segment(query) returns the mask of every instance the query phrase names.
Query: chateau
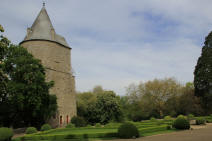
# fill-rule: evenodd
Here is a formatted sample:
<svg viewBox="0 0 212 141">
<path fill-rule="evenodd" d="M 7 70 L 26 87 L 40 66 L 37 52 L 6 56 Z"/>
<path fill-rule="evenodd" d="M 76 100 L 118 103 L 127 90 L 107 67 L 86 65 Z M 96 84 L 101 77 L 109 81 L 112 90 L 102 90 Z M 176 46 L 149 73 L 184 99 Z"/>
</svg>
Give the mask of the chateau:
<svg viewBox="0 0 212 141">
<path fill-rule="evenodd" d="M 31 27 L 32 28 L 27 28 L 27 34 L 23 41 L 19 44 L 27 49 L 30 53 L 34 55 L 34 57 L 40 59 L 46 70 L 46 81 L 54 81 L 55 83 L 54 87 L 50 89 L 50 94 L 55 94 L 57 97 L 58 110 L 56 115 L 52 117 L 52 118 L 49 122 L 53 127 L 64 126 L 68 124 L 73 116 L 76 115 L 76 108 L 75 79 L 72 72 L 71 61 L 71 50 L 70 46 L 66 42 L 65 38 L 57 34 L 56 33 L 53 27 L 49 17 L 45 8 L 45 3 L 40 12 Z"/>
</svg>

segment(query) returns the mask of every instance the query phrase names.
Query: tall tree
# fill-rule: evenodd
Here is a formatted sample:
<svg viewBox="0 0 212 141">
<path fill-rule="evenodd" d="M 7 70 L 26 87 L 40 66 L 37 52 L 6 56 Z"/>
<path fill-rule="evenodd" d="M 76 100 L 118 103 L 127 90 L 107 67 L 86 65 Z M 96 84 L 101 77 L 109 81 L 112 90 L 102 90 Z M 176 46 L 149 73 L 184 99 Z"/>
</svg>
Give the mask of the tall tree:
<svg viewBox="0 0 212 141">
<path fill-rule="evenodd" d="M 123 115 L 120 104 L 120 97 L 116 95 L 113 91 L 106 91 L 101 88 L 103 87 L 98 86 L 98 90 L 96 89 L 97 87 L 94 88 L 93 92 L 86 92 L 77 94 L 77 114 L 85 119 L 88 123 L 92 124 L 99 123 L 105 124 L 109 122 L 110 121 L 122 121 L 123 119 Z"/>
<path fill-rule="evenodd" d="M 202 101 L 203 101 L 203 105 L 207 114 L 210 113 L 212 113 L 212 32 L 210 32 L 208 36 L 205 39 L 204 46 L 203 46 L 201 55 L 198 60 L 195 68 L 194 75 L 194 81 L 195 91 L 195 95 L 201 97 Z"/>
<path fill-rule="evenodd" d="M 36 126 L 38 127 L 51 117 L 56 111 L 57 106 L 56 105 L 56 97 L 49 94 L 49 89 L 53 86 L 53 82 L 45 82 L 45 69 L 41 64 L 40 60 L 34 58 L 25 48 L 11 44 L 9 40 L 1 35 L 0 40 L 0 48 L 1 52 L 0 57 L 0 80 L 1 78 L 0 85 L 1 88 L 0 93 L 0 118 L 3 124 L 8 123 L 4 126 L 9 126 L 11 125 L 16 127 L 27 126 Z M 10 120 L 8 121 L 3 121 L 4 119 Z"/>
</svg>

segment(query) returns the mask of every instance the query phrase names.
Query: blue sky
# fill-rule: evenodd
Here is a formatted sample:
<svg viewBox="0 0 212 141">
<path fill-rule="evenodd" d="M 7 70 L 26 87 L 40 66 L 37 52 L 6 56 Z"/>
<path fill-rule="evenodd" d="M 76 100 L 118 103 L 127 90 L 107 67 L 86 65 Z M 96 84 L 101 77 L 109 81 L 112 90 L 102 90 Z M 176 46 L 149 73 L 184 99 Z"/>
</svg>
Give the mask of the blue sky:
<svg viewBox="0 0 212 141">
<path fill-rule="evenodd" d="M 72 65 L 74 69 L 76 77 L 76 89 L 81 92 L 91 90 L 94 86 L 99 85 L 108 90 L 113 90 L 120 95 L 125 95 L 125 89 L 129 84 L 143 82 L 156 78 L 175 77 L 179 82 L 184 83 L 189 81 L 193 81 L 193 73 L 197 60 L 200 55 L 204 39 L 212 29 L 212 15 L 211 0 L 91 0 L 87 1 L 83 0 L 46 0 L 46 8 L 55 29 L 57 33 L 64 36 L 69 44 L 72 48 Z M 0 9 L 0 22 L 6 30 L 5 34 L 12 42 L 17 44 L 22 41 L 26 33 L 26 29 L 31 26 L 42 7 L 42 0 L 1 0 Z"/>
</svg>

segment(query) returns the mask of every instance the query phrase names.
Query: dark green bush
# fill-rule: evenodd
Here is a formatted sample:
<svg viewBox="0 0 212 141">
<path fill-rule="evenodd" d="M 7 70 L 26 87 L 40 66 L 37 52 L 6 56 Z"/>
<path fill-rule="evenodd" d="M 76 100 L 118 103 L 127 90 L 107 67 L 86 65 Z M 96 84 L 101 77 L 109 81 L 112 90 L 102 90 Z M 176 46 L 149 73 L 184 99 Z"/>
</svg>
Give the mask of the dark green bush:
<svg viewBox="0 0 212 141">
<path fill-rule="evenodd" d="M 179 117 L 173 122 L 173 126 L 174 128 L 183 130 L 186 129 L 190 129 L 190 124 L 188 120 L 184 117 L 181 116 Z"/>
<path fill-rule="evenodd" d="M 71 123 L 70 123 L 65 127 L 68 128 L 75 128 L 75 124 Z"/>
<path fill-rule="evenodd" d="M 44 124 L 43 126 L 42 124 L 41 131 L 46 131 L 52 129 L 52 127 L 48 124 Z"/>
<path fill-rule="evenodd" d="M 12 129 L 4 127 L 3 127 L 1 128 L 0 129 L 0 141 L 11 141 L 12 135 L 13 137 L 13 133 Z"/>
<path fill-rule="evenodd" d="M 198 125 L 205 124 L 206 120 L 203 118 L 197 118 L 196 121 L 196 125 Z"/>
<path fill-rule="evenodd" d="M 171 130 L 172 127 L 169 125 L 167 126 L 167 130 Z"/>
<path fill-rule="evenodd" d="M 72 123 L 77 127 L 85 127 L 86 126 L 86 122 L 85 122 L 84 118 L 78 116 L 74 116 L 71 120 L 71 124 Z"/>
<path fill-rule="evenodd" d="M 118 129 L 118 136 L 121 138 L 125 138 L 126 139 L 131 138 L 135 138 L 139 137 L 139 132 L 136 126 L 131 123 L 123 123 Z"/>
<path fill-rule="evenodd" d="M 26 130 L 26 134 L 30 134 L 38 132 L 36 131 L 38 130 L 34 127 L 28 127 Z"/>
</svg>

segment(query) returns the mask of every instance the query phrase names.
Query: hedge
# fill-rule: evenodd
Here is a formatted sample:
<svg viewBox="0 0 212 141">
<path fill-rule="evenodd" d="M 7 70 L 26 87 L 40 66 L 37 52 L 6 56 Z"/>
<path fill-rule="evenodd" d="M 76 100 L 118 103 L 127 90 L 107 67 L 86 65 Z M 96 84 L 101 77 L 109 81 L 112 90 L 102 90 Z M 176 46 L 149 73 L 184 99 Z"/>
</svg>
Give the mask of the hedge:
<svg viewBox="0 0 212 141">
<path fill-rule="evenodd" d="M 116 131 L 112 132 L 102 133 L 96 133 L 78 134 L 62 134 L 62 132 L 63 130 L 67 130 L 67 127 L 66 129 L 54 129 L 47 131 L 41 132 L 43 133 L 38 133 L 31 135 L 27 135 L 23 137 L 21 137 L 21 140 L 54 140 L 71 139 L 75 139 L 75 140 L 79 139 L 96 138 L 117 138 L 118 136 L 117 132 Z M 148 133 L 152 133 L 160 131 L 166 131 L 167 129 L 167 125 L 161 125 L 163 126 L 153 127 L 139 129 L 139 135 L 142 136 L 144 134 Z M 48 133 L 50 133 L 57 130 L 61 130 L 61 134 L 53 134 L 49 135 Z M 74 130 L 76 129 L 74 128 L 73 128 Z M 83 129 L 85 129 L 84 127 Z"/>
<path fill-rule="evenodd" d="M 152 133 L 160 131 L 166 131 L 167 129 L 167 125 L 163 125 L 161 126 L 155 127 L 151 127 L 147 128 L 139 129 L 139 133 L 141 136 L 146 133 Z"/>
<path fill-rule="evenodd" d="M 66 134 L 62 135 L 64 134 L 59 135 L 61 134 L 53 135 L 27 135 L 23 137 L 21 137 L 21 140 L 48 140 L 63 139 L 81 139 L 96 138 L 106 138 L 117 137 L 117 133 L 115 131 L 114 133 L 112 132 L 110 133 L 96 133 L 80 134 Z"/>
<path fill-rule="evenodd" d="M 203 118 L 197 118 L 196 121 L 196 125 L 206 124 L 205 123 L 206 120 Z"/>
<path fill-rule="evenodd" d="M 13 133 L 12 129 L 4 127 L 0 128 L 0 141 L 10 141 L 13 135 Z"/>
<path fill-rule="evenodd" d="M 37 129 L 34 127 L 28 127 L 26 130 L 26 134 L 32 134 L 37 132 Z"/>
<path fill-rule="evenodd" d="M 44 124 L 43 126 L 42 124 L 41 131 L 46 131 L 52 129 L 52 127 L 48 124 Z"/>
</svg>

